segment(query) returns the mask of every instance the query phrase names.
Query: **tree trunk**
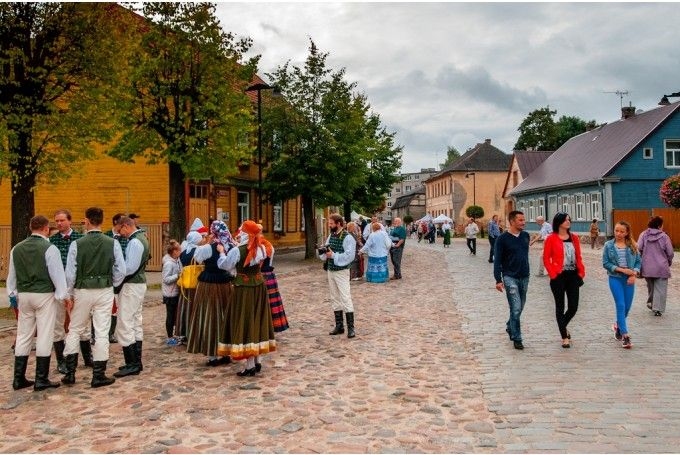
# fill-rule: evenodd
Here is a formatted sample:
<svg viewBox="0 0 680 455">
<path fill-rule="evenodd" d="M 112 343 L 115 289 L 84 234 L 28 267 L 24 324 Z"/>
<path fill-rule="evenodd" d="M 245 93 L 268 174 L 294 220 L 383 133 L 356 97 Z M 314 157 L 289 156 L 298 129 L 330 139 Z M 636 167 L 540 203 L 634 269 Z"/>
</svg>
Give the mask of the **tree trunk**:
<svg viewBox="0 0 680 455">
<path fill-rule="evenodd" d="M 344 201 L 343 206 L 343 210 L 345 222 L 350 222 L 351 220 L 351 202 L 349 201 Z"/>
<path fill-rule="evenodd" d="M 170 238 L 180 241 L 186 237 L 186 217 L 185 186 L 185 176 L 179 164 L 170 162 L 169 165 L 169 198 Z"/>
<path fill-rule="evenodd" d="M 307 195 L 302 195 L 302 200 L 305 225 L 305 259 L 310 259 L 316 257 L 316 249 L 317 237 L 316 224 L 314 214 L 314 206 L 311 197 Z"/>
<path fill-rule="evenodd" d="M 35 160 L 32 153 L 31 126 L 21 126 L 16 129 L 16 140 L 10 146 L 10 151 L 17 156 L 17 164 L 11 165 L 12 183 L 11 210 L 12 228 L 11 245 L 15 245 L 26 238 L 30 233 L 30 221 L 35 213 L 34 189 L 36 182 L 37 171 Z"/>
</svg>

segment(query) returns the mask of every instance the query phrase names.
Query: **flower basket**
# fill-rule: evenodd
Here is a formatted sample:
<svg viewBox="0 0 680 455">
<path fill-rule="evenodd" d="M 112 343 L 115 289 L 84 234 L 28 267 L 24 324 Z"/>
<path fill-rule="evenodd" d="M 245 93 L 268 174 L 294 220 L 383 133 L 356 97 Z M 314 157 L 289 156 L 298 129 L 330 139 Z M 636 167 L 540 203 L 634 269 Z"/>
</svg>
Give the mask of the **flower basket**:
<svg viewBox="0 0 680 455">
<path fill-rule="evenodd" d="M 668 206 L 676 208 L 680 208 L 680 174 L 672 176 L 664 180 L 660 188 L 659 194 L 662 202 Z"/>
</svg>

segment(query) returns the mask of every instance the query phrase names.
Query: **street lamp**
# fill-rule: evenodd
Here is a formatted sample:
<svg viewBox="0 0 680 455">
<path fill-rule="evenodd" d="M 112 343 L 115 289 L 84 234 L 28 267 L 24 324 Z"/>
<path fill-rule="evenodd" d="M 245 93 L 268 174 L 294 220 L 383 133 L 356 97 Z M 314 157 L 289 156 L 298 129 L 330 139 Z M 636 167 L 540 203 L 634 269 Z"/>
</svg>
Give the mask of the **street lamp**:
<svg viewBox="0 0 680 455">
<path fill-rule="evenodd" d="M 260 225 L 262 222 L 262 215 L 263 211 L 262 206 L 262 119 L 261 115 L 262 111 L 261 106 L 261 94 L 262 90 L 272 90 L 276 91 L 275 87 L 269 85 L 263 82 L 250 85 L 245 91 L 250 92 L 257 91 L 257 113 L 258 135 L 258 141 L 257 145 L 258 153 L 258 218 Z"/>
<path fill-rule="evenodd" d="M 473 180 L 473 205 L 476 205 L 476 173 L 474 172 L 470 172 L 465 174 L 465 178 L 469 178 L 469 176 L 472 176 Z"/>
<path fill-rule="evenodd" d="M 669 105 L 671 104 L 669 100 L 667 99 L 670 97 L 680 97 L 680 92 L 676 92 L 668 95 L 663 95 L 663 96 L 658 104 L 658 105 L 665 106 Z"/>
</svg>

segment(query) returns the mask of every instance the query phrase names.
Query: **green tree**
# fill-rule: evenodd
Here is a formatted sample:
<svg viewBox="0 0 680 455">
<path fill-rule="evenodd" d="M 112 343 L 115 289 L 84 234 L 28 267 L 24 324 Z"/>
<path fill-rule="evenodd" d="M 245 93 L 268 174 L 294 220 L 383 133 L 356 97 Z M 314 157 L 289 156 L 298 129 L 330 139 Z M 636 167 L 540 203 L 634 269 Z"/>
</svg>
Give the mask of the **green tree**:
<svg viewBox="0 0 680 455">
<path fill-rule="evenodd" d="M 106 144 L 115 132 L 117 105 L 116 88 L 120 86 L 121 71 L 116 63 L 123 47 L 118 43 L 119 29 L 114 27 L 123 9 L 113 4 L 72 3 L 0 3 L 0 134 L 0 174 L 11 180 L 12 244 L 16 244 L 27 235 L 30 218 L 35 214 L 34 189 L 38 183 L 68 178 L 77 168 L 73 163 L 94 158 L 94 143 Z"/>
<path fill-rule="evenodd" d="M 153 22 L 143 35 L 137 52 L 132 59 L 128 101 L 130 105 L 125 120 L 128 127 L 111 154 L 124 161 L 133 161 L 135 157 L 143 157 L 149 163 L 167 163 L 169 169 L 170 233 L 174 238 L 183 238 L 186 225 L 186 210 L 183 185 L 187 179 L 211 179 L 220 182 L 235 171 L 240 160 L 251 160 L 253 151 L 250 138 L 253 127 L 253 106 L 244 92 L 254 75 L 258 58 L 243 60 L 252 43 L 249 38 L 238 38 L 222 29 L 216 16 L 214 3 L 164 3 L 143 3 L 141 13 Z"/>
<path fill-rule="evenodd" d="M 525 119 L 524 119 L 518 129 L 520 135 L 514 147 L 515 150 L 526 150 L 530 149 L 543 150 L 555 150 L 555 144 L 557 143 L 558 129 L 556 124 L 553 118 L 556 112 L 548 107 L 533 110 Z"/>
<path fill-rule="evenodd" d="M 450 165 L 455 161 L 461 156 L 460 152 L 453 146 L 449 146 L 448 145 L 446 155 L 447 153 L 447 157 L 445 161 L 438 166 L 440 166 L 440 170 L 445 168 L 445 167 Z"/>
<path fill-rule="evenodd" d="M 470 205 L 472 206 L 467 207 L 465 212 L 467 216 L 476 220 L 476 219 L 480 219 L 484 217 L 484 211 L 482 207 L 480 206 L 474 205 Z"/>
</svg>

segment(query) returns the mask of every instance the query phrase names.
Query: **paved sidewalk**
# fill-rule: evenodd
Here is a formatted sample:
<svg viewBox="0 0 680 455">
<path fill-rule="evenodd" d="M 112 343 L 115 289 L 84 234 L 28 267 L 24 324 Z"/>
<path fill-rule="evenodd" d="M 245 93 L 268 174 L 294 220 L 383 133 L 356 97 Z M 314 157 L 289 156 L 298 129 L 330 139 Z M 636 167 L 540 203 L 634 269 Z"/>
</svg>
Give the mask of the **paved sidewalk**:
<svg viewBox="0 0 680 455">
<path fill-rule="evenodd" d="M 0 333 L 0 420 L 0 452 L 137 452 L 141 453 L 228 452 L 249 453 L 272 452 L 378 453 L 393 452 L 675 452 L 680 443 L 680 405 L 676 384 L 680 381 L 679 350 L 672 336 L 679 328 L 676 284 L 669 292 L 668 313 L 659 319 L 652 316 L 643 303 L 644 286 L 639 286 L 629 324 L 635 347 L 629 352 L 615 342 L 609 328 L 614 312 L 600 260 L 601 251 L 585 251 L 587 275 L 579 312 L 571 325 L 573 348 L 561 349 L 547 278 L 531 278 L 528 304 L 522 317 L 525 351 L 514 351 L 504 331 L 507 309 L 506 297 L 494 289 L 487 243 L 480 239 L 478 257 L 469 256 L 462 240 L 456 239 L 451 249 L 409 241 L 404 256 L 404 279 L 380 285 L 352 281 L 352 293 L 356 310 L 357 339 L 326 335 L 333 325 L 325 275 L 319 262 L 302 260 L 302 254 L 277 256 L 275 265 L 291 329 L 278 335 L 279 350 L 265 358 L 263 372 L 255 378 L 237 378 L 238 366 L 207 368 L 203 357 L 163 345 L 164 306 L 150 295 L 144 307 L 145 343 L 144 371 L 140 376 L 120 379 L 112 387 L 89 389 L 90 369 L 78 368 L 76 385 L 43 392 L 11 390 L 13 330 Z M 122 362 L 120 347 L 112 344 L 109 374 Z M 34 359 L 29 360 L 29 375 L 33 374 Z"/>
</svg>

